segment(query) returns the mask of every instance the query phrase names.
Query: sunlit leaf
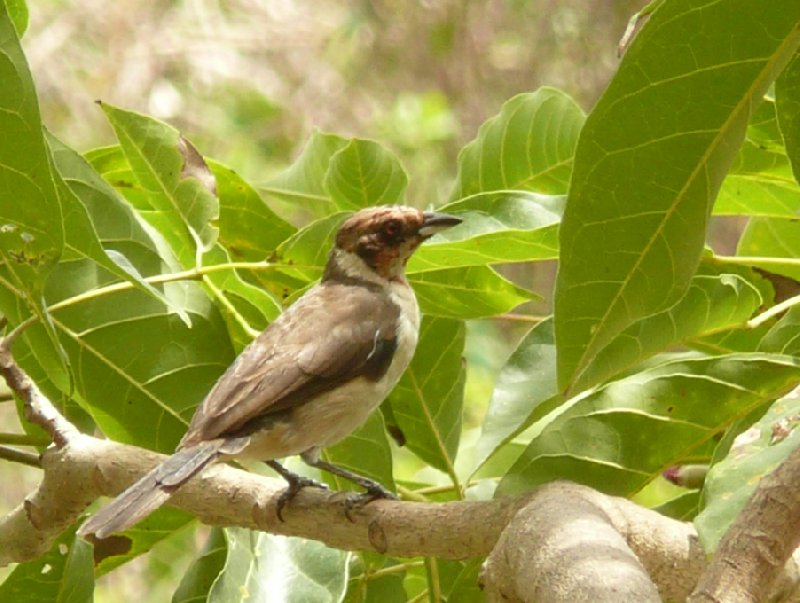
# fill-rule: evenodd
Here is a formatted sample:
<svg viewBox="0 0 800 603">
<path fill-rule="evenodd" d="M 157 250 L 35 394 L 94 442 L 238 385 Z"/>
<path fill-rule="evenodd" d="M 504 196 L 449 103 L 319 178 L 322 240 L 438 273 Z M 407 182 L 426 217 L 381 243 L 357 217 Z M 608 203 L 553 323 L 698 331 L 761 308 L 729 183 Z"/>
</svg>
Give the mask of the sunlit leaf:
<svg viewBox="0 0 800 603">
<path fill-rule="evenodd" d="M 401 204 L 407 183 L 407 177 L 397 158 L 377 142 L 365 140 L 353 139 L 332 155 L 323 184 L 339 210 L 354 210 L 376 205 Z"/>
<path fill-rule="evenodd" d="M 537 296 L 504 278 L 491 268 L 484 266 L 453 268 L 409 274 L 409 280 L 415 291 L 421 309 L 425 314 L 462 319 L 474 319 L 492 316 L 507 312 L 524 302 L 529 301 Z"/>
<path fill-rule="evenodd" d="M 497 494 L 504 495 L 518 494 L 555 479 L 573 480 L 614 495 L 631 495 L 662 472 L 666 467 L 708 457 L 712 451 L 713 438 L 739 418 L 768 403 L 792 388 L 800 378 L 800 363 L 788 357 L 757 354 L 743 354 L 706 358 L 681 358 L 668 361 L 572 398 L 544 418 L 532 428 L 536 433 L 527 448 L 500 483 Z"/>
<path fill-rule="evenodd" d="M 769 85 L 792 56 L 800 40 L 800 4 L 784 3 L 766 8 L 739 0 L 698 4 L 692 0 L 674 0 L 660 5 L 625 55 L 615 77 L 585 123 L 575 155 L 569 199 L 560 231 L 561 255 L 555 298 L 556 337 L 559 351 L 559 382 L 563 388 L 578 391 L 594 383 L 583 373 L 594 357 L 632 323 L 669 307 L 685 293 L 701 258 L 709 212 L 726 172 L 734 160 L 753 109 Z M 731 31 L 748 32 L 731 46 Z"/>
<path fill-rule="evenodd" d="M 235 603 L 249 601 L 281 601 L 285 603 L 328 603 L 342 599 L 348 580 L 348 553 L 329 548 L 317 541 L 279 536 L 237 528 L 228 528 L 226 532 L 227 540 L 227 556 L 224 567 L 214 583 L 207 599 L 208 603 Z"/>
<path fill-rule="evenodd" d="M 454 214 L 463 219 L 462 224 L 441 233 L 420 249 L 409 262 L 409 273 L 450 267 L 475 266 L 557 258 L 558 254 L 558 227 L 563 211 L 565 198 L 561 196 L 550 196 L 524 192 L 481 194 L 446 205 L 441 210 Z"/>
<path fill-rule="evenodd" d="M 477 467 L 482 464 L 503 444 L 520 431 L 529 425 L 532 415 L 543 402 L 556 396 L 557 390 L 555 360 L 556 356 L 552 318 L 538 324 L 524 337 L 503 367 L 497 379 L 486 417 L 483 422 L 480 438 L 476 445 Z"/>
<path fill-rule="evenodd" d="M 788 157 L 791 162 L 796 181 L 800 183 L 800 52 L 797 52 L 776 82 L 775 88 L 776 104 L 776 110 Z"/>
<path fill-rule="evenodd" d="M 465 372 L 462 357 L 465 335 L 463 322 L 439 318 L 425 317 L 421 326 L 418 347 L 410 366 L 387 401 L 391 408 L 394 419 L 407 438 L 407 447 L 424 461 L 456 479 L 454 466 L 461 430 L 461 417 Z"/>
<path fill-rule="evenodd" d="M 198 250 L 207 251 L 216 242 L 218 230 L 215 223 L 219 216 L 219 203 L 206 178 L 210 175 L 199 154 L 173 127 L 150 117 L 102 103 L 102 108 L 115 131 L 123 152 L 141 189 L 146 193 L 146 199 L 152 211 L 144 216 L 169 242 L 184 267 L 192 266 Z"/>
<path fill-rule="evenodd" d="M 694 521 L 706 553 L 712 553 L 732 522 L 743 508 L 761 478 L 770 473 L 799 445 L 797 425 L 800 420 L 800 398 L 790 397 L 776 402 L 763 417 L 742 436 L 743 441 L 734 447 L 726 458 L 712 467 L 706 479 L 703 495 L 706 506 Z"/>
<path fill-rule="evenodd" d="M 535 92 L 517 95 L 503 105 L 500 113 L 483 124 L 476 139 L 463 148 L 459 156 L 459 166 L 455 189 L 450 198 L 454 200 L 485 192 L 520 190 L 552 194 L 566 194 L 572 164 L 572 159 L 580 130 L 585 119 L 584 113 L 568 95 L 554 88 L 544 87 Z"/>
<path fill-rule="evenodd" d="M 18 603 L 89 603 L 93 601 L 94 582 L 92 548 L 86 541 L 75 537 L 74 530 L 70 529 L 57 538 L 48 552 L 34 560 L 17 565 L 11 573 L 0 586 L 0 600 Z"/>
</svg>

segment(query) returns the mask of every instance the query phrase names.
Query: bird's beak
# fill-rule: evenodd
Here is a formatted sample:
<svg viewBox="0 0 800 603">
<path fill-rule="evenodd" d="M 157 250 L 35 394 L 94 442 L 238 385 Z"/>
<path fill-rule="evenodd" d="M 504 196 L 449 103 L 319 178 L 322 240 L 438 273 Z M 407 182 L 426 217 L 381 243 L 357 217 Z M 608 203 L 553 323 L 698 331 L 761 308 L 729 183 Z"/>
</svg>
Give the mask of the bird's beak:
<svg viewBox="0 0 800 603">
<path fill-rule="evenodd" d="M 437 212 L 423 212 L 423 223 L 418 232 L 420 236 L 427 238 L 439 232 L 457 225 L 461 223 L 462 219 L 449 214 Z"/>
</svg>

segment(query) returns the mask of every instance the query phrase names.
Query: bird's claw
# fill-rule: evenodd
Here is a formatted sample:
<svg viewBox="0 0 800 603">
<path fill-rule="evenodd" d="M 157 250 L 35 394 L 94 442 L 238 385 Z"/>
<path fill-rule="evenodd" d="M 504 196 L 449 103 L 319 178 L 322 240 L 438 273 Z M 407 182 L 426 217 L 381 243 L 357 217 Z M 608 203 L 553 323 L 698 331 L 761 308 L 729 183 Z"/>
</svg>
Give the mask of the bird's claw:
<svg viewBox="0 0 800 603">
<path fill-rule="evenodd" d="M 281 522 L 285 521 L 282 513 L 284 508 L 303 488 L 310 487 L 315 487 L 325 490 L 329 489 L 327 485 L 310 478 L 302 476 L 294 476 L 297 478 L 290 481 L 286 489 L 280 495 L 276 503 L 276 513 L 278 518 Z"/>
<path fill-rule="evenodd" d="M 352 493 L 348 495 L 344 502 L 344 506 L 345 514 L 349 521 L 354 522 L 351 511 L 363 508 L 367 504 L 375 500 L 383 499 L 388 500 L 399 500 L 399 498 L 393 493 L 376 484 L 373 486 L 369 486 L 366 492 L 362 493 Z"/>
</svg>

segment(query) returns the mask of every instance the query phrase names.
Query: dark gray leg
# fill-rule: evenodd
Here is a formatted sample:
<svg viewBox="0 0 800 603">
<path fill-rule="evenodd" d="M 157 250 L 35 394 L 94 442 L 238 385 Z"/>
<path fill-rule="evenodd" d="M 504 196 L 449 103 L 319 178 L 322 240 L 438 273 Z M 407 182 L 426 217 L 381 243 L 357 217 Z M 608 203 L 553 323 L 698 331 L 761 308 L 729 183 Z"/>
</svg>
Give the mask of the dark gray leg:
<svg viewBox="0 0 800 603">
<path fill-rule="evenodd" d="M 382 498 L 397 500 L 397 496 L 384 488 L 381 484 L 373 480 L 327 462 L 320 459 L 307 459 L 303 456 L 303 460 L 311 466 L 338 476 L 357 484 L 366 490 L 371 500 Z"/>
<path fill-rule="evenodd" d="M 315 487 L 323 489 L 327 489 L 326 485 L 304 476 L 301 476 L 287 469 L 276 461 L 270 460 L 265 463 L 278 473 L 287 481 L 288 485 L 286 489 L 280 496 L 276 504 L 276 510 L 278 518 L 283 522 L 282 511 L 286 504 L 290 502 L 303 487 Z"/>
</svg>

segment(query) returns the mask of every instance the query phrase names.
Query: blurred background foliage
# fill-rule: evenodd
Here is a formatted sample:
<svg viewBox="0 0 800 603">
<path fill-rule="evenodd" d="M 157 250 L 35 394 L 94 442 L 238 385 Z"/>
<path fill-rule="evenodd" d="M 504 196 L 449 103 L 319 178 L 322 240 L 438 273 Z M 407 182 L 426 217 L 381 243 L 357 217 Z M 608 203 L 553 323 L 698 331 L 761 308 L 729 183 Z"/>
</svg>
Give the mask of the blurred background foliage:
<svg viewBox="0 0 800 603">
<path fill-rule="evenodd" d="M 455 172 L 455 154 L 477 132 L 477 128 L 514 94 L 551 84 L 569 93 L 588 111 L 617 66 L 616 46 L 628 19 L 643 3 L 639 0 L 456 0 L 402 1 L 258 0 L 212 1 L 121 0 L 113 3 L 96 0 L 54 1 L 32 4 L 29 29 L 23 42 L 38 87 L 44 122 L 79 151 L 109 143 L 113 139 L 101 111 L 90 101 L 98 99 L 160 118 L 179 128 L 206 154 L 236 168 L 247 180 L 258 183 L 288 164 L 315 127 L 347 136 L 374 137 L 399 154 L 411 176 L 409 201 L 424 205 L 444 200 Z"/>
<path fill-rule="evenodd" d="M 120 0 L 116 2 L 51 0 L 30 5 L 30 26 L 22 41 L 37 86 L 44 123 L 63 141 L 82 152 L 115 141 L 105 116 L 93 101 L 98 99 L 164 119 L 182 131 L 203 154 L 228 164 L 254 184 L 264 182 L 291 163 L 315 128 L 348 136 L 375 138 L 398 154 L 410 176 L 407 202 L 418 206 L 439 205 L 448 198 L 456 172 L 456 152 L 476 135 L 478 127 L 514 95 L 551 84 L 567 92 L 588 112 L 618 65 L 617 44 L 629 17 L 644 4 L 641 0 L 462 0 L 395 1 L 259 0 L 212 1 Z M 183 530 L 122 571 L 99 582 L 95 600 L 105 602 L 129 601 L 132 592 L 142 601 L 165 601 L 208 533 L 204 530 Z M 468 369 L 462 449 L 469 450 L 476 439 L 498 370 L 531 323 L 493 320 L 469 323 L 466 352 Z M 555 267 L 542 262 L 536 266 L 511 266 L 505 273 L 526 288 L 541 291 L 548 287 Z M 39 473 L 15 467 L 0 506 L 10 508 L 33 488 Z M 409 455 L 398 458 L 407 475 L 428 471 Z M 527 311 L 542 314 L 549 309 L 533 306 Z M 458 454 L 463 463 L 469 454 Z"/>
</svg>

